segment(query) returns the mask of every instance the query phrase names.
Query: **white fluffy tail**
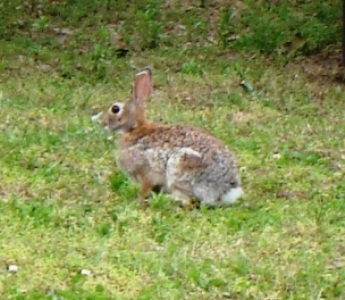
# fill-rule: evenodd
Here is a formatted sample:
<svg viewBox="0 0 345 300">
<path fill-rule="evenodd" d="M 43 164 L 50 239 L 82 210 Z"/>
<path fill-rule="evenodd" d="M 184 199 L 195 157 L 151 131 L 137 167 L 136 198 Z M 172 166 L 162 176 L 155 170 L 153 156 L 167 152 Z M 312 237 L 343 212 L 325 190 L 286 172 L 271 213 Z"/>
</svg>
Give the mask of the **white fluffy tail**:
<svg viewBox="0 0 345 300">
<path fill-rule="evenodd" d="M 237 187 L 231 189 L 221 196 L 221 205 L 226 206 L 228 206 L 234 203 L 243 193 L 243 191 L 241 187 Z"/>
</svg>

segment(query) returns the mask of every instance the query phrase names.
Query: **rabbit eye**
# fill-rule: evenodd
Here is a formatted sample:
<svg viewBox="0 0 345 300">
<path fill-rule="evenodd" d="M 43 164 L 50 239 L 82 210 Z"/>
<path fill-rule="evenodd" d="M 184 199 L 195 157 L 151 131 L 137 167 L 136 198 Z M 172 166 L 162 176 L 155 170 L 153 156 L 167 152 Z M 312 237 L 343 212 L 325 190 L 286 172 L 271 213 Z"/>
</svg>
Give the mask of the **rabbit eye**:
<svg viewBox="0 0 345 300">
<path fill-rule="evenodd" d="M 116 104 L 111 107 L 111 111 L 114 115 L 115 114 L 119 113 L 120 109 L 119 105 L 116 105 Z"/>
</svg>

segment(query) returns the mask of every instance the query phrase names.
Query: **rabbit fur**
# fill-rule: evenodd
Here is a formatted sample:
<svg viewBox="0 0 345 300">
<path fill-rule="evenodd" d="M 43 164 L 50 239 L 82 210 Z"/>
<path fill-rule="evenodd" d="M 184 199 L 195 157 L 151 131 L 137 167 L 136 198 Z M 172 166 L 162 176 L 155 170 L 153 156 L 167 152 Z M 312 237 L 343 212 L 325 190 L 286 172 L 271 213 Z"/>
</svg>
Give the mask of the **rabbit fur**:
<svg viewBox="0 0 345 300">
<path fill-rule="evenodd" d="M 169 194 L 183 206 L 189 207 L 194 200 L 210 206 L 227 206 L 234 202 L 242 193 L 239 180 L 236 174 L 236 167 L 234 157 L 221 142 L 206 132 L 198 128 L 186 125 L 165 125 L 148 122 L 145 117 L 145 102 L 150 96 L 152 89 L 152 70 L 147 67 L 138 72 L 135 76 L 132 88 L 132 98 L 124 103 L 114 103 L 109 109 L 93 118 L 98 121 L 100 125 L 119 134 L 117 153 L 117 162 L 119 169 L 131 179 L 139 184 L 138 200 L 142 204 L 153 190 L 159 189 Z"/>
</svg>

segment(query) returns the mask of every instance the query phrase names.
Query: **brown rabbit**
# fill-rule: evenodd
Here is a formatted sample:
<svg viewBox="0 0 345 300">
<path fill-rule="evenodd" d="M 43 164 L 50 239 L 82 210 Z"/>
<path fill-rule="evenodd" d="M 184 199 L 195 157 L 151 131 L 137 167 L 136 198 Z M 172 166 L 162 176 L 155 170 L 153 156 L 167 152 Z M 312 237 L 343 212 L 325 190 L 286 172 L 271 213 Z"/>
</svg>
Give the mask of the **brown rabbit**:
<svg viewBox="0 0 345 300">
<path fill-rule="evenodd" d="M 227 206 L 234 202 L 243 192 L 236 174 L 235 160 L 224 144 L 204 131 L 200 129 L 186 125 L 174 125 L 170 126 L 148 122 L 145 118 L 145 102 L 152 92 L 152 70 L 147 67 L 138 72 L 133 80 L 132 99 L 124 103 L 115 103 L 105 112 L 92 117 L 104 127 L 119 134 L 117 154 L 118 167 L 131 179 L 139 184 L 139 190 L 138 201 L 143 203 L 152 190 L 158 187 L 170 195 L 183 206 L 190 206 L 193 199 L 211 206 Z"/>
</svg>

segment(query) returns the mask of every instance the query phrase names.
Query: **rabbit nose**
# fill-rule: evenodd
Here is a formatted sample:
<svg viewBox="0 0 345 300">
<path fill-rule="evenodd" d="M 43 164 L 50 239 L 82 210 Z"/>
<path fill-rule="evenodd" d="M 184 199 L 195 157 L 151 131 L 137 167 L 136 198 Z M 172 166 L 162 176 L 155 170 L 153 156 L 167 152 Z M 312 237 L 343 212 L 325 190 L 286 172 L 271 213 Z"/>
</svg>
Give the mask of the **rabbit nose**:
<svg viewBox="0 0 345 300">
<path fill-rule="evenodd" d="M 100 118 L 103 114 L 102 112 L 95 115 L 92 115 L 91 117 L 91 121 L 95 123 L 99 123 L 100 122 Z"/>
</svg>

